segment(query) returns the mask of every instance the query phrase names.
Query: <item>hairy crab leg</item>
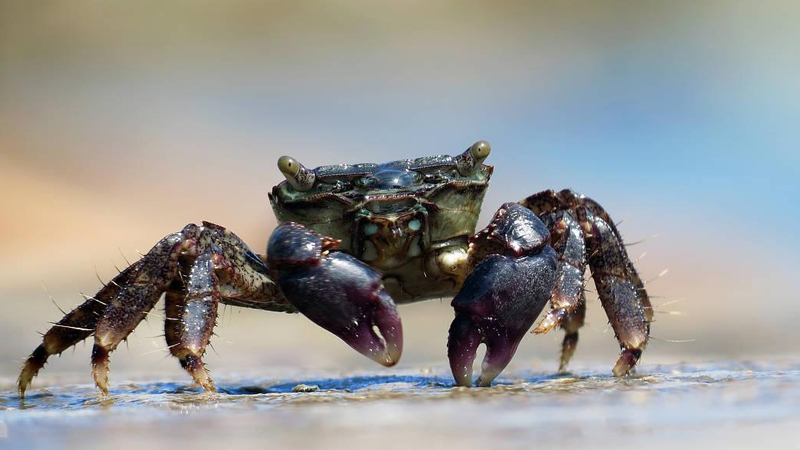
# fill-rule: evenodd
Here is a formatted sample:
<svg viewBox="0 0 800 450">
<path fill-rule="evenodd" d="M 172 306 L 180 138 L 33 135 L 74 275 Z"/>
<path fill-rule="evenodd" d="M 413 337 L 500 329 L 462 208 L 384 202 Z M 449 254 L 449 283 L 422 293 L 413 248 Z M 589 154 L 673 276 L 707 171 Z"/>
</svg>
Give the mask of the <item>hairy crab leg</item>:
<svg viewBox="0 0 800 450">
<path fill-rule="evenodd" d="M 184 280 L 188 280 L 191 266 L 187 265 L 182 265 L 180 274 L 172 282 L 165 293 L 165 307 L 164 336 L 171 355 L 180 358 L 182 351 L 177 349 L 181 342 L 181 333 L 184 327 L 182 318 L 185 307 L 186 289 L 186 284 Z"/>
<path fill-rule="evenodd" d="M 544 214 L 541 218 L 551 231 L 551 243 L 558 256 L 558 270 L 556 282 L 550 302 L 552 309 L 533 332 L 538 333 L 545 333 L 559 325 L 568 314 L 576 310 L 580 304 L 584 302 L 584 275 L 586 264 L 584 239 L 579 224 L 568 212 L 560 211 L 555 213 Z"/>
<path fill-rule="evenodd" d="M 579 207 L 577 213 L 585 224 L 589 251 L 589 264 L 599 296 L 622 350 L 621 354 L 612 371 L 615 376 L 622 376 L 628 374 L 638 361 L 648 341 L 649 325 L 646 315 L 647 310 L 639 298 L 636 286 L 630 278 L 628 271 L 629 262 L 623 246 L 606 222 L 583 207 Z"/>
<path fill-rule="evenodd" d="M 542 310 L 550 297 L 555 281 L 557 266 L 556 253 L 549 244 L 550 237 L 546 226 L 529 210 L 515 203 L 506 203 L 499 209 L 489 225 L 470 239 L 469 262 L 474 268 L 451 303 L 456 313 L 448 335 L 448 356 L 455 381 L 459 386 L 472 386 L 472 367 L 478 345 L 486 344 L 486 354 L 483 361 L 481 374 L 475 383 L 479 386 L 488 386 L 510 362 L 520 342 Z"/>
<path fill-rule="evenodd" d="M 184 297 L 170 296 L 168 308 L 172 318 L 178 319 L 170 321 L 168 338 L 170 353 L 179 359 L 181 365 L 193 378 L 201 386 L 207 391 L 215 391 L 214 385 L 202 360 L 216 323 L 218 305 L 220 298 L 218 277 L 215 272 L 220 266 L 216 261 L 222 260 L 221 249 L 208 248 L 195 260 L 188 277 Z"/>
<path fill-rule="evenodd" d="M 97 386 L 104 394 L 108 394 L 109 355 L 136 327 L 154 306 L 176 276 L 178 271 L 178 260 L 181 254 L 194 245 L 192 238 L 197 230 L 197 226 L 187 226 L 182 232 L 169 235 L 156 244 L 142 259 L 137 270 L 105 309 L 95 329 L 95 341 L 92 352 L 93 377 Z"/>
<path fill-rule="evenodd" d="M 576 349 L 579 336 L 578 331 L 584 322 L 585 312 L 585 284 L 584 275 L 586 267 L 586 256 L 584 238 L 578 223 L 566 210 L 543 214 L 541 218 L 551 231 L 551 243 L 558 256 L 558 269 L 556 281 L 550 301 L 551 307 L 550 311 L 534 331 L 538 334 L 545 333 L 559 325 L 566 332 L 562 345 L 562 350 L 559 371 L 564 372 Z"/>
<path fill-rule="evenodd" d="M 165 336 L 170 353 L 179 359 L 181 365 L 205 391 L 213 392 L 217 390 L 202 359 L 212 336 L 218 314 L 218 306 L 220 302 L 244 307 L 279 310 L 293 312 L 294 308 L 277 294 L 277 287 L 267 274 L 268 268 L 261 257 L 251 252 L 245 243 L 234 234 L 220 226 L 204 222 L 206 236 L 200 238 L 200 244 L 205 250 L 192 262 L 183 263 L 182 276 L 176 277 L 166 294 L 165 301 L 167 316 L 165 323 Z"/>
<path fill-rule="evenodd" d="M 528 197 L 519 203 L 527 207 L 540 216 L 548 212 L 563 210 L 570 211 L 572 215 L 576 216 L 576 209 L 580 206 L 587 208 L 593 215 L 601 218 L 620 243 L 624 243 L 622 237 L 611 217 L 601 205 L 592 199 L 579 194 L 569 189 L 565 189 L 557 193 L 552 190 L 546 190 Z M 653 314 L 652 305 L 643 282 L 623 245 L 621 250 L 626 260 L 628 278 L 636 288 L 636 296 L 645 309 L 645 316 L 648 322 L 652 322 Z"/>
<path fill-rule="evenodd" d="M 620 234 L 607 212 L 595 201 L 569 190 L 563 190 L 557 193 L 550 190 L 532 195 L 519 203 L 541 216 L 560 211 L 566 211 L 578 221 L 587 246 L 588 262 L 602 303 L 622 350 L 620 357 L 612 371 L 615 376 L 622 376 L 630 373 L 639 359 L 647 343 L 649 332 L 649 327 L 653 314 L 651 303 L 643 283 L 627 253 Z M 584 322 L 581 319 L 569 326 L 575 329 L 578 322 Z M 565 359 L 562 352 L 562 366 Z M 567 343 L 565 336 L 565 349 Z"/>
<path fill-rule="evenodd" d="M 120 293 L 119 309 L 126 312 L 127 321 L 109 321 L 108 327 L 101 327 L 103 322 L 98 323 L 92 359 L 96 383 L 103 393 L 107 393 L 108 355 L 138 324 L 157 301 L 163 291 L 167 291 L 166 306 L 165 336 L 171 354 L 177 357 L 182 366 L 202 388 L 208 391 L 215 391 L 214 385 L 202 360 L 203 355 L 213 333 L 223 288 L 227 295 L 235 295 L 234 301 L 245 298 L 245 303 L 235 303 L 241 306 L 268 309 L 281 302 L 275 285 L 266 274 L 267 268 L 261 259 L 251 251 L 240 238 L 223 227 L 204 221 L 202 226 L 189 225 L 179 234 L 169 236 L 147 253 L 142 261 L 152 261 L 153 273 L 144 274 L 140 282 L 135 276 Z M 122 299 L 126 290 L 138 290 L 138 297 Z M 115 303 L 105 309 L 104 317 L 114 315 Z M 171 241 L 175 240 L 171 251 L 165 251 Z M 218 279 L 218 273 L 225 276 L 225 284 Z M 289 305 L 283 305 L 279 309 L 290 310 Z M 107 341 L 97 342 L 102 336 Z"/>
<path fill-rule="evenodd" d="M 119 294 L 121 286 L 126 284 L 132 274 L 136 272 L 142 262 L 138 261 L 124 270 L 108 283 L 93 297 L 89 298 L 83 303 L 68 313 L 58 322 L 44 334 L 43 341 L 26 360 L 17 381 L 18 389 L 22 398 L 34 378 L 44 366 L 51 355 L 58 354 L 84 340 L 93 333 L 97 323 L 108 303 Z"/>
<path fill-rule="evenodd" d="M 648 323 L 652 322 L 653 318 L 653 310 L 652 305 L 646 290 L 644 284 L 626 250 L 621 235 L 613 221 L 603 207 L 593 200 L 589 198 L 578 195 L 572 191 L 568 191 L 563 195 L 571 195 L 577 198 L 577 202 L 582 206 L 589 210 L 595 217 L 599 217 L 605 224 L 606 232 L 612 232 L 619 244 L 618 251 L 626 267 L 627 278 L 635 287 L 637 299 L 644 309 L 645 318 Z"/>
<path fill-rule="evenodd" d="M 139 260 L 123 271 L 91 298 L 67 314 L 45 334 L 42 344 L 29 356 L 17 381 L 21 397 L 50 355 L 57 354 L 94 334 L 95 342 L 92 352 L 93 375 L 98 388 L 107 394 L 109 354 L 132 332 L 158 300 L 163 292 L 167 290 L 165 334 L 169 346 L 173 353 L 187 351 L 180 362 L 205 389 L 214 388 L 198 357 L 207 344 L 216 316 L 216 300 L 245 307 L 281 311 L 294 311 L 294 307 L 285 301 L 267 273 L 268 269 L 262 259 L 251 251 L 237 236 L 219 226 L 204 221 L 202 226 L 191 224 L 161 240 Z M 204 273 L 193 278 L 189 269 L 198 266 L 197 273 Z M 189 332 L 183 331 L 188 322 L 198 328 L 196 333 L 190 325 Z M 212 279 L 218 273 L 224 276 L 224 280 Z M 209 259 L 214 269 L 208 269 Z M 194 285 L 185 281 L 195 279 Z"/>
<path fill-rule="evenodd" d="M 574 355 L 579 339 L 579 329 L 584 325 L 586 310 L 586 303 L 583 299 L 573 311 L 569 312 L 561 322 L 560 327 L 565 333 L 562 343 L 562 349 L 559 366 L 559 373 L 566 373 L 568 364 Z"/>
</svg>

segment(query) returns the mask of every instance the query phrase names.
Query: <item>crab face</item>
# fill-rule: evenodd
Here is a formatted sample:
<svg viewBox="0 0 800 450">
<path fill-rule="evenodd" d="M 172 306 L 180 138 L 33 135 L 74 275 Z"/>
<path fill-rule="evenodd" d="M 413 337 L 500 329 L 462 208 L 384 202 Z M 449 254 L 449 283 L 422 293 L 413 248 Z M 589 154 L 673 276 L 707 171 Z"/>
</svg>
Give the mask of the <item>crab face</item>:
<svg viewBox="0 0 800 450">
<path fill-rule="evenodd" d="M 488 143 L 480 140 L 458 156 L 431 156 L 378 164 L 369 163 L 333 165 L 307 169 L 291 157 L 282 157 L 277 165 L 288 179 L 273 188 L 270 198 L 276 216 L 280 222 L 298 222 L 322 234 L 341 239 L 341 249 L 385 272 L 402 267 L 455 239 L 464 239 L 474 233 L 482 202 L 493 168 L 482 163 L 491 150 Z"/>
</svg>

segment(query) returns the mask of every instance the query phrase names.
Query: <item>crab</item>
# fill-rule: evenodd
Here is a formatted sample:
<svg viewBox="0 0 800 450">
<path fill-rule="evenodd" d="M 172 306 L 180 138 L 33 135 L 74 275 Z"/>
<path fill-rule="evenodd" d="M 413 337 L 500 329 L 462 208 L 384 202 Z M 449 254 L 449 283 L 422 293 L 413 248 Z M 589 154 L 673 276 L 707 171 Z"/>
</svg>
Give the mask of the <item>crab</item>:
<svg viewBox="0 0 800 450">
<path fill-rule="evenodd" d="M 532 332 L 541 334 L 560 326 L 564 331 L 559 370 L 564 372 L 574 353 L 585 315 L 585 271 L 588 264 L 599 298 L 622 350 L 612 375 L 624 376 L 633 370 L 647 344 L 652 313 L 651 302 L 613 221 L 600 204 L 571 190 L 539 192 L 515 203 L 503 203 L 484 230 L 474 232 L 493 167 L 483 163 L 492 150 L 488 142 L 480 140 L 456 156 L 430 156 L 378 164 L 339 164 L 309 169 L 288 155 L 278 159 L 278 167 L 286 179 L 273 188 L 268 197 L 280 225 L 272 232 L 265 254 L 255 253 L 233 232 L 213 223 L 191 224 L 165 237 L 138 260 L 54 325 L 26 361 L 17 382 L 21 396 L 50 357 L 94 335 L 91 363 L 94 382 L 102 393 L 108 395 L 109 356 L 164 295 L 165 299 L 165 335 L 170 353 L 205 391 L 216 390 L 202 359 L 216 323 L 220 303 L 241 307 L 303 314 L 362 354 L 387 367 L 397 364 L 403 350 L 403 329 L 396 305 L 435 298 L 452 298 L 455 317 L 450 327 L 446 351 L 456 385 L 473 386 L 473 363 L 481 343 L 487 348 L 476 386 L 489 386 L 510 362 L 520 342 L 549 302 L 550 310 Z"/>
</svg>

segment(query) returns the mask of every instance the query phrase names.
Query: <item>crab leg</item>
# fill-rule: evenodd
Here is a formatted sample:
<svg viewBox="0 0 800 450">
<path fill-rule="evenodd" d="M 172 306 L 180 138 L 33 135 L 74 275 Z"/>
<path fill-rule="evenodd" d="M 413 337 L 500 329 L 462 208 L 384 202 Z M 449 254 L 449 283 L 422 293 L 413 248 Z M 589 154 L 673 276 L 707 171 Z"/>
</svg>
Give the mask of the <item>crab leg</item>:
<svg viewBox="0 0 800 450">
<path fill-rule="evenodd" d="M 184 328 L 182 320 L 183 312 L 185 308 L 186 290 L 186 284 L 184 280 L 188 280 L 189 276 L 189 269 L 182 266 L 181 273 L 172 282 L 165 293 L 165 309 L 164 334 L 168 349 L 172 355 L 180 359 L 183 352 L 177 348 L 181 343 L 181 334 Z M 181 365 L 184 365 L 181 360 Z"/>
<path fill-rule="evenodd" d="M 550 189 L 528 197 L 519 203 L 543 217 L 560 212 L 566 212 L 577 220 L 587 248 L 588 261 L 599 297 L 622 349 L 620 357 L 612 371 L 615 376 L 626 375 L 632 370 L 640 357 L 648 341 L 649 325 L 652 320 L 652 307 L 644 285 L 626 251 L 620 234 L 607 212 L 595 201 L 569 190 L 563 190 L 557 193 Z M 577 344 L 577 335 L 574 342 L 568 342 L 570 330 L 577 330 L 583 322 L 583 313 L 575 317 L 561 319 L 561 324 L 567 333 L 562 351 L 562 369 L 565 363 L 565 354 Z"/>
<path fill-rule="evenodd" d="M 215 327 L 219 302 L 245 307 L 291 311 L 293 309 L 289 303 L 279 303 L 282 299 L 276 292 L 277 288 L 267 274 L 268 269 L 261 258 L 249 251 L 245 243 L 234 234 L 222 227 L 204 222 L 204 228 L 210 236 L 199 240 L 204 250 L 190 265 L 184 262 L 181 276 L 175 278 L 165 296 L 165 306 L 167 317 L 165 324 L 165 337 L 171 354 L 179 359 L 181 365 L 201 387 L 212 393 L 216 390 L 202 359 Z"/>
<path fill-rule="evenodd" d="M 559 373 L 563 373 L 567 372 L 567 367 L 576 350 L 579 338 L 579 330 L 584 324 L 586 312 L 585 300 L 579 303 L 577 307 L 573 311 L 568 313 L 565 318 L 561 321 L 560 326 L 565 333 L 562 343 L 562 349 L 559 366 Z"/>
<path fill-rule="evenodd" d="M 222 259 L 221 250 L 212 248 L 205 250 L 195 261 L 190 272 L 187 285 L 177 293 L 168 293 L 166 300 L 167 317 L 173 319 L 165 321 L 165 334 L 171 354 L 179 359 L 182 367 L 207 391 L 215 391 L 214 385 L 201 359 L 210 340 L 216 321 L 218 304 L 220 299 L 219 281 L 215 271 L 220 266 L 213 261 Z"/>
<path fill-rule="evenodd" d="M 576 212 L 585 219 L 589 256 L 589 264 L 599 296 L 622 350 L 621 354 L 612 371 L 615 376 L 626 375 L 631 371 L 639 359 L 648 341 L 649 321 L 646 316 L 646 310 L 638 295 L 637 288 L 628 273 L 629 262 L 621 243 L 606 221 L 580 206 Z"/>
<path fill-rule="evenodd" d="M 585 314 L 585 286 L 584 274 L 586 266 L 586 257 L 584 238 L 578 223 L 566 210 L 552 213 L 546 213 L 540 216 L 551 232 L 551 242 L 558 256 L 558 269 L 556 281 L 550 301 L 552 309 L 533 332 L 538 334 L 546 333 L 559 324 L 566 332 L 562 345 L 562 351 L 559 371 L 563 373 L 574 352 L 579 338 L 578 331 L 583 325 Z"/>
<path fill-rule="evenodd" d="M 202 361 L 202 357 L 213 333 L 222 288 L 242 307 L 269 308 L 276 300 L 276 287 L 266 274 L 266 266 L 237 236 L 220 226 L 206 222 L 201 226 L 189 225 L 182 232 L 167 237 L 144 256 L 140 272 L 122 288 L 114 302 L 107 307 L 96 329 L 92 359 L 96 384 L 107 394 L 108 355 L 138 324 L 166 289 L 166 307 L 165 336 L 171 353 L 178 358 L 183 368 L 207 391 L 215 391 L 214 385 Z M 216 272 L 223 273 L 228 283 L 221 284 Z M 113 321 L 121 315 L 125 319 Z M 141 272 L 149 267 L 151 272 Z M 104 324 L 105 317 L 111 318 Z"/>
<path fill-rule="evenodd" d="M 472 383 L 472 367 L 479 344 L 484 342 L 486 350 L 481 373 L 475 384 L 488 387 L 511 360 L 521 340 L 547 303 L 555 281 L 557 267 L 556 254 L 549 244 L 549 233 L 546 227 L 532 212 L 516 203 L 506 203 L 499 209 L 489 225 L 470 239 L 470 264 L 475 267 L 452 302 L 455 312 L 455 318 L 450 328 L 448 342 L 448 356 L 456 384 L 469 387 Z"/>
<path fill-rule="evenodd" d="M 358 351 L 388 367 L 399 360 L 402 349 L 402 327 L 394 302 L 383 287 L 380 274 L 349 255 L 336 251 L 339 241 L 316 234 L 300 225 L 288 223 L 277 228 L 270 241 L 270 267 L 234 234 L 219 226 L 205 222 L 200 226 L 189 224 L 180 232 L 165 237 L 137 262 L 125 270 L 95 296 L 68 314 L 46 334 L 44 341 L 27 360 L 17 382 L 21 396 L 51 354 L 60 352 L 93 334 L 95 338 L 92 354 L 93 377 L 99 389 L 107 395 L 109 355 L 135 328 L 166 290 L 166 311 L 165 336 L 171 353 L 204 389 L 214 391 L 214 386 L 201 360 L 213 332 L 219 302 L 243 307 L 290 312 L 301 312 L 342 339 Z M 280 277 L 280 286 L 272 281 Z"/>
<path fill-rule="evenodd" d="M 558 269 L 557 280 L 551 299 L 551 311 L 534 331 L 536 333 L 546 333 L 562 322 L 568 314 L 575 311 L 581 303 L 585 303 L 584 292 L 585 250 L 583 235 L 577 222 L 566 212 L 560 211 L 556 213 L 545 214 L 541 218 L 551 231 L 551 242 L 558 255 Z"/>
<path fill-rule="evenodd" d="M 599 217 L 606 223 L 608 231 L 614 234 L 619 243 L 623 243 L 622 237 L 613 221 L 605 209 L 598 203 L 592 199 L 579 194 L 569 189 L 565 189 L 557 193 L 552 190 L 546 190 L 528 197 L 519 203 L 528 208 L 541 217 L 545 213 L 561 210 L 570 211 L 573 216 L 577 218 L 576 209 L 580 206 L 584 207 L 595 216 Z M 636 294 L 637 298 L 645 310 L 645 318 L 651 323 L 653 316 L 653 311 L 651 303 L 643 282 L 628 255 L 623 244 L 620 252 L 624 257 L 628 279 L 636 288 Z M 584 227 L 585 220 L 581 222 Z"/>
<path fill-rule="evenodd" d="M 89 337 L 93 332 L 100 317 L 107 304 L 119 293 L 121 286 L 125 285 L 133 273 L 137 271 L 142 261 L 138 261 L 124 270 L 108 283 L 93 297 L 89 298 L 83 303 L 68 313 L 48 331 L 44 334 L 43 341 L 26 360 L 18 378 L 18 389 L 22 397 L 33 379 L 44 366 L 51 355 L 58 354 Z"/>
<path fill-rule="evenodd" d="M 122 286 L 119 292 L 107 306 L 98 322 L 95 331 L 95 341 L 92 352 L 93 377 L 97 386 L 104 394 L 108 394 L 108 373 L 109 355 L 135 328 L 152 308 L 177 274 L 179 255 L 191 245 L 187 236 L 196 233 L 196 226 L 187 226 L 182 232 L 173 234 L 164 238 L 143 257 L 138 268 L 127 283 Z"/>
<path fill-rule="evenodd" d="M 167 290 L 165 334 L 171 352 L 180 359 L 182 364 L 205 389 L 212 390 L 213 386 L 200 359 L 211 335 L 216 316 L 218 300 L 244 307 L 293 312 L 293 307 L 282 298 L 267 273 L 268 269 L 260 257 L 256 255 L 236 236 L 222 227 L 204 221 L 201 227 L 190 223 L 181 231 L 165 237 L 138 261 L 123 271 L 91 298 L 68 314 L 44 335 L 43 341 L 26 361 L 17 382 L 21 397 L 50 355 L 59 353 L 94 334 L 95 340 L 92 352 L 93 375 L 98 388 L 107 394 L 109 355 L 133 330 L 153 307 L 163 292 Z M 224 275 L 224 280 L 217 279 L 218 274 Z"/>
<path fill-rule="evenodd" d="M 612 219 L 602 206 L 590 198 L 579 196 L 575 193 L 571 191 L 566 191 L 571 195 L 577 198 L 577 202 L 605 224 L 602 228 L 605 233 L 612 233 L 616 239 L 618 247 L 616 251 L 625 266 L 626 277 L 634 287 L 636 297 L 644 310 L 645 319 L 648 323 L 652 322 L 653 316 L 653 308 L 643 282 L 634 266 L 632 261 L 627 254 L 622 237 Z"/>
</svg>

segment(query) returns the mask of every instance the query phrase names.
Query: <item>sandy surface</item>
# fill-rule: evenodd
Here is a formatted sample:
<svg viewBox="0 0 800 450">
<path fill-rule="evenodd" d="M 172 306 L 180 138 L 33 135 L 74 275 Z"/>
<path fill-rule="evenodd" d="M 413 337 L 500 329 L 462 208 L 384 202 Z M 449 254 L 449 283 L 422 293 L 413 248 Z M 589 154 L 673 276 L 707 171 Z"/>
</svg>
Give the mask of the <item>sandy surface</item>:
<svg viewBox="0 0 800 450">
<path fill-rule="evenodd" d="M 497 386 L 486 389 L 455 388 L 445 368 L 409 373 L 368 372 L 354 375 L 326 374 L 303 378 L 219 379 L 220 394 L 205 394 L 183 381 L 170 382 L 147 380 L 116 383 L 110 399 L 103 400 L 91 385 L 66 383 L 36 388 L 23 404 L 10 388 L 11 379 L 3 380 L 0 392 L 0 448 L 158 449 L 163 448 L 345 448 L 545 448 L 661 448 L 722 446 L 726 448 L 750 448 L 767 445 L 776 448 L 797 448 L 800 419 L 800 363 L 778 362 L 770 364 L 727 363 L 657 366 L 632 378 L 616 380 L 602 372 L 584 371 L 566 376 L 527 372 L 504 375 Z M 313 392 L 292 392 L 301 382 Z"/>
</svg>

